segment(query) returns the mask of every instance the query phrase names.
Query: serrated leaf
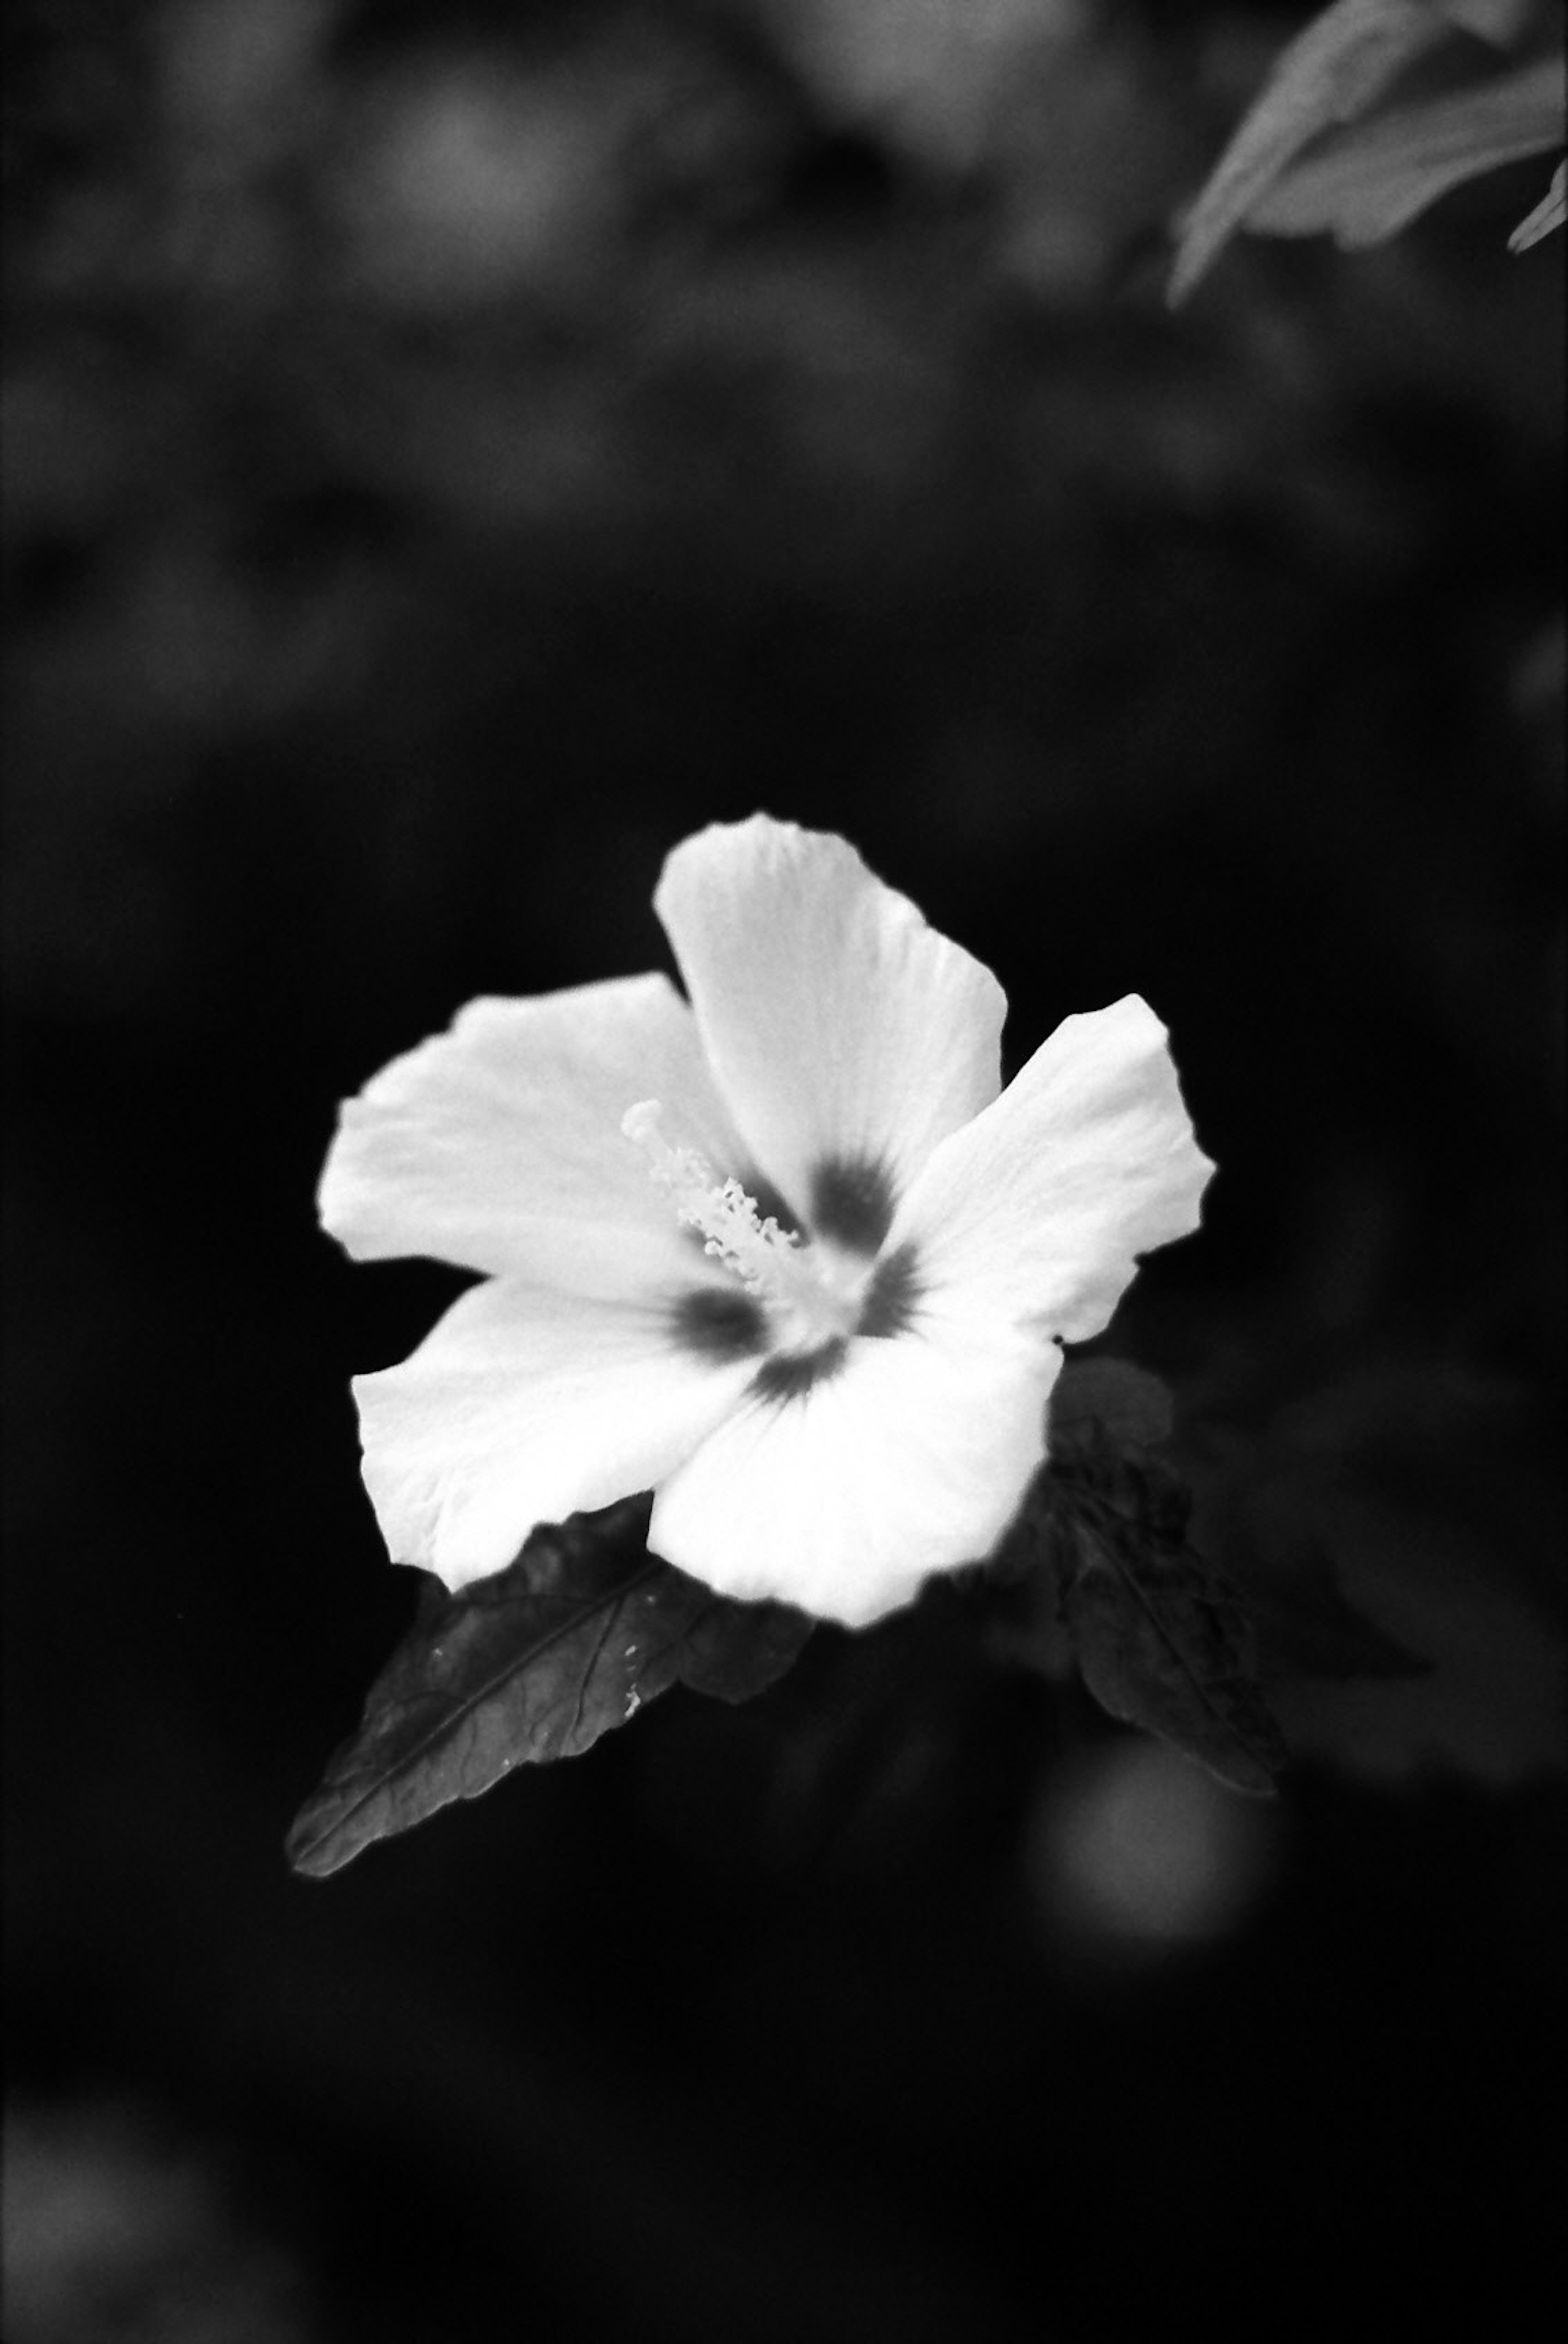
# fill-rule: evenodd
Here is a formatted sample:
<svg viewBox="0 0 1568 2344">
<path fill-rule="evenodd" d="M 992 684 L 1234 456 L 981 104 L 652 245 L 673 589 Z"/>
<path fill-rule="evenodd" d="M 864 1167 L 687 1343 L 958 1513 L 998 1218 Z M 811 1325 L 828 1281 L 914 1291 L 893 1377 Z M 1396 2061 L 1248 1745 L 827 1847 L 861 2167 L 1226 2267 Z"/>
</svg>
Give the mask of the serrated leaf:
<svg viewBox="0 0 1568 2344">
<path fill-rule="evenodd" d="M 1363 115 L 1400 73 L 1431 45 L 1451 36 L 1451 27 L 1441 11 L 1416 0 L 1337 0 L 1282 52 L 1262 93 L 1241 124 L 1182 223 L 1168 297 L 1173 306 L 1185 299 L 1266 190 L 1310 142 L 1324 131 Z"/>
<path fill-rule="evenodd" d="M 1275 1775 L 1287 1761 L 1286 1747 L 1254 1672 L 1250 1622 L 1239 1593 L 1225 1577 L 1184 1544 L 1132 1531 L 1126 1517 L 1085 1491 L 1064 1492 L 1054 1526 L 1060 1579 L 1060 1607 L 1084 1682 L 1108 1714 L 1154 1733 L 1199 1761 L 1227 1784 L 1253 1795 L 1272 1795 Z"/>
<path fill-rule="evenodd" d="M 1330 232 L 1344 249 L 1359 249 L 1391 237 L 1455 186 L 1496 168 L 1549 150 L 1564 139 L 1563 67 L 1562 58 L 1543 59 L 1440 98 L 1398 108 L 1337 135 L 1282 175 L 1251 207 L 1244 223 L 1249 231 L 1282 236 Z"/>
<path fill-rule="evenodd" d="M 579 1754 L 678 1681 L 732 1702 L 760 1692 L 791 1664 L 812 1629 L 809 1618 L 778 1604 L 742 1604 L 718 1595 L 647 1551 L 648 1501 L 638 1500 L 534 1531 L 512 1566 L 451 1596 L 431 1581 L 413 1628 L 371 1687 L 359 1731 L 333 1754 L 321 1786 L 300 1811 L 287 1844 L 292 1868 L 311 1877 L 327 1877 L 375 1841 L 410 1828 L 452 1801 L 478 1796 L 518 1766 Z"/>
<path fill-rule="evenodd" d="M 1554 228 L 1563 227 L 1568 217 L 1568 163 L 1559 163 L 1546 196 L 1517 227 L 1507 240 L 1510 252 L 1518 255 L 1542 240 Z"/>
</svg>

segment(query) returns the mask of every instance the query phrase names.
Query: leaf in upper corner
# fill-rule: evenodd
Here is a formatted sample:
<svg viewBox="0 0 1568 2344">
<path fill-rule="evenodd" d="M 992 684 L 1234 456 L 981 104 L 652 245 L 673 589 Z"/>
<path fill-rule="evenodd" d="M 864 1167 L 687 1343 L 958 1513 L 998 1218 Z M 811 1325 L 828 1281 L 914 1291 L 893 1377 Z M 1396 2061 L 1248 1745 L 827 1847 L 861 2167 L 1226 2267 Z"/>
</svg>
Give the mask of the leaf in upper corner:
<svg viewBox="0 0 1568 2344">
<path fill-rule="evenodd" d="M 1458 26 L 1497 46 L 1507 47 L 1526 30 L 1532 15 L 1540 12 L 1543 0 L 1430 0 L 1431 4 Z"/>
<path fill-rule="evenodd" d="M 1401 72 L 1430 47 L 1452 35 L 1452 27 L 1441 11 L 1420 0 L 1336 0 L 1282 52 L 1261 95 L 1245 117 L 1181 224 L 1168 295 L 1174 306 L 1189 294 L 1264 193 L 1309 143 L 1323 132 L 1363 115 Z"/>
<path fill-rule="evenodd" d="M 1135 1482 L 1110 1495 L 1071 1486 L 1057 1495 L 1051 1523 L 1062 1616 L 1085 1685 L 1112 1716 L 1151 1732 L 1199 1761 L 1231 1787 L 1256 1795 L 1270 1795 L 1288 1753 L 1256 1674 L 1250 1619 L 1232 1583 L 1165 1528 L 1159 1512 L 1142 1504 Z"/>
<path fill-rule="evenodd" d="M 1398 107 L 1333 136 L 1283 173 L 1249 208 L 1244 224 L 1249 231 L 1279 235 L 1331 234 L 1345 249 L 1363 248 L 1391 237 L 1452 187 L 1492 170 L 1552 149 L 1564 138 L 1563 66 L 1561 56 L 1542 59 L 1420 105 Z"/>
<path fill-rule="evenodd" d="M 372 1686 L 359 1730 L 331 1758 L 322 1784 L 299 1813 L 287 1846 L 293 1869 L 315 1878 L 330 1874 L 375 1841 L 408 1829 L 454 1800 L 477 1797 L 517 1766 L 579 1754 L 678 1681 L 732 1702 L 760 1692 L 792 1663 L 811 1631 L 809 1618 L 778 1604 L 743 1604 L 715 1593 L 647 1551 L 647 1500 L 636 1500 L 534 1531 L 513 1565 L 452 1595 L 431 1581 L 412 1629 Z"/>
<path fill-rule="evenodd" d="M 1508 238 L 1508 249 L 1517 256 L 1541 241 L 1554 228 L 1563 227 L 1568 218 L 1568 163 L 1559 163 L 1546 196 L 1517 227 Z"/>
</svg>

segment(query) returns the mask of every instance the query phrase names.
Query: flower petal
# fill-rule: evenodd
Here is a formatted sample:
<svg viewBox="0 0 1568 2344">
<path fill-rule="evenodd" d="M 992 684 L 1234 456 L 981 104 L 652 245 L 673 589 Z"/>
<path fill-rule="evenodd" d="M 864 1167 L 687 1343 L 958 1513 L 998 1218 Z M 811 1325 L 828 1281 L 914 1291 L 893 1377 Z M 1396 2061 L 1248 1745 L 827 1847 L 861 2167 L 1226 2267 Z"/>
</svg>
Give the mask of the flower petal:
<svg viewBox="0 0 1568 2344">
<path fill-rule="evenodd" d="M 946 1292 L 963 1308 L 1070 1341 L 1084 1340 L 1104 1328 L 1143 1253 L 1189 1233 L 1199 1225 L 1200 1196 L 1214 1167 L 1198 1148 L 1159 1021 L 1138 996 L 1130 995 L 1103 1011 L 1068 1017 L 1034 1055 L 998 1100 L 935 1152 L 891 1233 L 890 1247 L 911 1246 L 926 1308 L 938 1307 Z"/>
<path fill-rule="evenodd" d="M 706 1068 L 690 1008 L 665 977 L 653 974 L 519 999 L 480 998 L 466 1006 L 449 1031 L 393 1061 L 343 1108 L 318 1198 L 323 1224 L 358 1259 L 422 1254 L 493 1273 L 518 1275 L 577 1290 L 614 1295 L 640 1285 L 656 1263 L 673 1275 L 703 1258 L 681 1231 L 667 1195 L 650 1179 L 648 1160 L 620 1129 L 627 1108 L 656 1095 L 711 1157 L 733 1157 L 739 1144 Z"/>
<path fill-rule="evenodd" d="M 887 1185 L 890 1208 L 936 1144 L 995 1098 L 999 1084 L 999 1038 L 1007 1001 L 993 975 L 965 951 L 931 929 L 911 901 L 875 878 L 847 842 L 759 815 L 737 825 L 714 825 L 680 844 L 668 858 L 654 900 L 681 965 L 710 1064 L 748 1148 L 797 1215 L 814 1219 L 814 1190 L 822 1169 L 866 1170 Z"/>
<path fill-rule="evenodd" d="M 409 1360 L 353 1381 L 360 1413 L 364 1478 L 392 1559 L 433 1571 L 453 1590 L 509 1565 L 532 1528 L 647 1489 L 685 1458 L 738 1401 L 755 1369 L 755 1359 L 708 1355 L 676 1340 L 671 1309 L 650 1294 L 632 1303 L 589 1298 L 495 1279 L 462 1294 Z"/>
<path fill-rule="evenodd" d="M 861 1625 L 910 1601 L 928 1574 L 984 1558 L 1008 1525 L 1044 1453 L 1046 1402 L 1062 1359 L 1053 1345 L 950 1316 L 941 1326 L 853 1343 L 841 1371 L 791 1399 L 747 1399 L 657 1490 L 648 1542 L 663 1558 L 720 1591 L 746 1600 L 772 1598 L 850 1625 Z"/>
</svg>

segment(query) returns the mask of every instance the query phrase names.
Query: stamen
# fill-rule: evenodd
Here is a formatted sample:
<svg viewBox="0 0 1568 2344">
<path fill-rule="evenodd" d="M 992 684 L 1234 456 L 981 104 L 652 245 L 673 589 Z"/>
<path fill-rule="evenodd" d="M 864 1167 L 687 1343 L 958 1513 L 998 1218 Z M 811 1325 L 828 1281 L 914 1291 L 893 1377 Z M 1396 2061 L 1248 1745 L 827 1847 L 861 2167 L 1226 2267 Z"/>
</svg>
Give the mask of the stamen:
<svg viewBox="0 0 1568 2344">
<path fill-rule="evenodd" d="M 776 1316 L 775 1334 L 802 1346 L 852 1333 L 859 1299 L 822 1274 L 824 1265 L 772 1215 L 761 1218 L 755 1201 L 734 1177 L 720 1181 L 696 1147 L 671 1145 L 663 1135 L 661 1103 L 650 1099 L 631 1107 L 622 1120 L 622 1132 L 651 1157 L 651 1176 L 670 1192 L 678 1218 L 703 1235 L 705 1252 L 735 1273 L 752 1296 Z"/>
<path fill-rule="evenodd" d="M 793 1298 L 786 1290 L 799 1282 L 789 1258 L 799 1244 L 793 1233 L 783 1231 L 774 1217 L 760 1219 L 755 1201 L 733 1177 L 719 1183 L 705 1158 L 693 1147 L 671 1147 L 660 1129 L 662 1108 L 658 1101 L 645 1101 L 632 1107 L 622 1119 L 622 1132 L 649 1154 L 652 1176 L 671 1192 L 678 1218 L 704 1236 L 704 1251 L 734 1271 L 753 1292 L 766 1298 Z"/>
</svg>

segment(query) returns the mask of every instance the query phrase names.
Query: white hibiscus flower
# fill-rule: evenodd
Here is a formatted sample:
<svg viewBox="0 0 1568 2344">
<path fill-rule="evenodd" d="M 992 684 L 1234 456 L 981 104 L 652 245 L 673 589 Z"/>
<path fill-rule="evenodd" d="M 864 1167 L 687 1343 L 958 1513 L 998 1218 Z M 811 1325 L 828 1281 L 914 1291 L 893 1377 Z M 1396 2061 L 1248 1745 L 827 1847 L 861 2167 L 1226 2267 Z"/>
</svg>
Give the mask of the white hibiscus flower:
<svg viewBox="0 0 1568 2344">
<path fill-rule="evenodd" d="M 1103 1329 L 1143 1253 L 1193 1230 L 1210 1165 L 1196 1146 L 1159 1022 L 1138 996 L 1065 1021 L 1002 1091 L 998 1056 L 1006 998 L 991 974 L 870 873 L 848 843 L 763 817 L 700 832 L 671 854 L 654 898 L 690 998 L 656 973 L 522 999 L 473 1001 L 447 1033 L 393 1062 L 344 1108 L 319 1189 L 322 1222 L 357 1259 L 426 1255 L 485 1272 L 403 1364 L 356 1379 L 368 1489 L 393 1558 L 435 1571 L 452 1590 L 508 1566 L 534 1526 L 652 1489 L 652 1551 L 715 1590 L 859 1625 L 908 1601 L 927 1576 L 986 1555 L 1010 1522 L 1044 1454 L 1046 1403 L 1069 1343 Z"/>
</svg>

